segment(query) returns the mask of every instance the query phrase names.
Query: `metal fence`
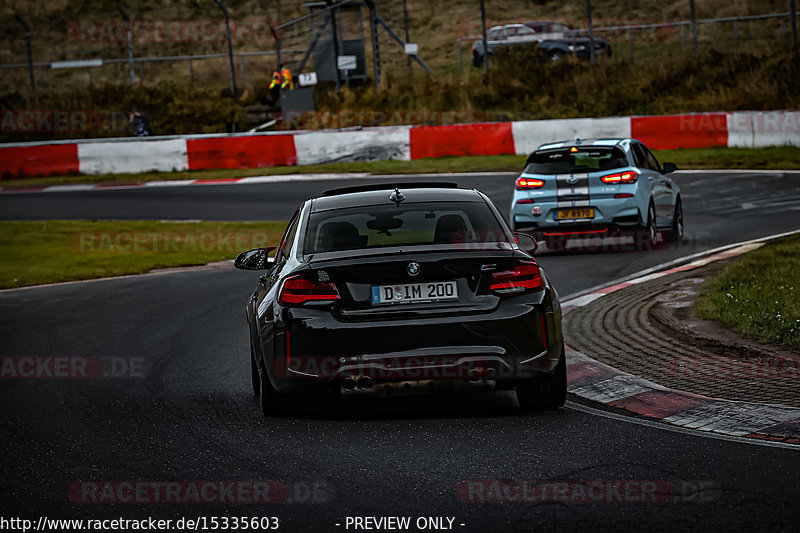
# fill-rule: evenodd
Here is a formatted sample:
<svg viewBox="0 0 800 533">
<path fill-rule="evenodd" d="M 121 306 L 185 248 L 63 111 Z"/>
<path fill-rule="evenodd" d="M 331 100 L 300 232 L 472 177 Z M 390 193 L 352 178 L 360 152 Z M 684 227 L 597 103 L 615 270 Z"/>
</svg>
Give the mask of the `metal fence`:
<svg viewBox="0 0 800 533">
<path fill-rule="evenodd" d="M 191 84 L 195 82 L 195 70 L 196 62 L 215 59 L 220 60 L 227 60 L 229 55 L 222 53 L 208 54 L 177 56 L 135 57 L 132 60 L 134 64 L 134 70 L 138 77 L 140 83 L 145 83 L 146 79 L 145 70 L 145 63 L 171 62 L 185 63 L 185 68 Z M 276 57 L 276 50 L 266 51 L 238 52 L 234 54 L 237 67 L 237 74 L 243 78 L 247 78 L 248 72 L 246 58 Z M 37 79 L 41 81 L 46 80 L 46 71 L 53 69 L 59 69 L 58 62 L 33 62 L 32 64 L 35 70 Z M 94 66 L 78 67 L 73 68 L 85 68 L 92 79 L 92 69 L 108 65 L 123 65 L 129 62 L 129 58 L 117 58 L 113 59 L 100 59 Z M 0 69 L 28 69 L 28 63 L 0 65 Z M 303 54 L 303 50 L 291 50 L 281 52 L 290 56 Z M 263 77 L 265 71 L 259 68 L 258 75 Z"/>
<path fill-rule="evenodd" d="M 601 37 L 610 41 L 620 43 L 627 43 L 628 58 L 634 58 L 635 54 L 636 43 L 642 41 L 639 37 L 642 31 L 680 28 L 681 32 L 680 42 L 682 47 L 689 47 L 689 36 L 692 26 L 692 20 L 668 22 L 646 24 L 622 25 L 594 27 L 592 29 L 595 38 Z M 695 20 L 695 26 L 732 23 L 731 32 L 734 42 L 738 42 L 744 38 L 740 33 L 740 23 L 756 21 L 778 20 L 780 24 L 781 43 L 788 43 L 789 39 L 788 35 L 791 24 L 791 12 L 704 19 Z M 460 71 L 464 71 L 464 60 L 463 53 L 464 43 L 472 44 L 483 39 L 479 36 L 472 37 L 460 37 L 455 40 L 458 50 Z M 578 29 L 578 33 L 584 36 L 588 35 L 588 30 Z M 797 10 L 796 15 L 800 14 Z"/>
<path fill-rule="evenodd" d="M 277 40 L 272 43 L 272 49 L 233 52 L 234 72 L 229 73 L 228 54 L 220 53 L 137 57 L 130 51 L 131 57 L 101 58 L 102 51 L 91 61 L 69 71 L 72 75 L 83 76 L 88 82 L 128 80 L 146 85 L 167 75 L 171 78 L 184 79 L 192 86 L 199 80 L 219 82 L 227 79 L 229 75 L 264 82 L 279 63 L 285 63 L 296 74 L 313 70 L 320 74 L 320 79 L 335 80 L 338 85 L 371 77 L 381 89 L 381 73 L 400 78 L 413 75 L 416 67 L 432 73 L 422 59 L 403 50 L 405 44 L 416 41 L 415 28 L 409 27 L 406 1 L 383 2 L 379 7 L 369 0 L 341 0 L 326 2 L 306 2 L 309 13 L 270 28 Z M 655 45 L 689 48 L 691 21 L 683 21 L 593 27 L 594 34 L 612 41 L 615 57 L 633 57 L 647 52 L 653 44 L 641 39 L 641 33 L 673 30 L 669 36 Z M 696 26 L 714 27 L 714 35 L 727 34 L 734 43 L 751 42 L 759 38 L 784 43 L 789 42 L 790 12 L 766 14 L 695 20 Z M 20 70 L 24 77 L 3 75 L 4 88 L 16 86 L 47 82 L 50 76 L 56 83 L 67 78 L 67 70 L 55 68 L 56 61 L 0 65 L 0 72 Z M 357 68 L 341 72 L 336 67 L 334 57 L 354 55 L 359 59 Z M 465 71 L 464 44 L 479 41 L 481 37 L 457 37 L 458 63 L 461 71 Z M 747 30 L 748 25 L 762 23 L 758 31 Z M 30 68 L 32 76 L 23 71 Z"/>
<path fill-rule="evenodd" d="M 398 64 L 410 69 L 414 60 L 429 73 L 433 73 L 416 54 L 407 55 L 404 46 L 410 38 L 405 1 L 384 3 L 379 9 L 372 0 L 340 0 L 304 3 L 308 13 L 283 23 L 270 26 L 273 50 L 240 51 L 232 53 L 230 73 L 228 72 L 229 54 L 221 53 L 136 57 L 131 42 L 131 19 L 120 9 L 124 21 L 128 26 L 128 57 L 102 58 L 104 50 L 74 51 L 54 55 L 78 57 L 76 61 L 41 61 L 0 65 L 0 71 L 31 69 L 30 88 L 35 93 L 36 80 L 45 84 L 49 77 L 62 80 L 68 72 L 86 78 L 88 83 L 123 79 L 143 85 L 159 78 L 168 67 L 171 77 L 185 77 L 191 86 L 197 81 L 199 70 L 205 80 L 221 81 L 221 76 L 246 78 L 253 72 L 260 81 L 269 79 L 271 72 L 283 63 L 292 71 L 297 84 L 297 75 L 302 72 L 316 71 L 320 81 L 335 81 L 337 85 L 373 77 L 380 87 L 381 64 L 393 69 Z M 338 56 L 357 56 L 357 68 L 344 70 L 337 68 Z M 4 85 L 18 84 L 23 80 L 6 79 Z M 31 36 L 26 26 L 26 39 Z"/>
</svg>

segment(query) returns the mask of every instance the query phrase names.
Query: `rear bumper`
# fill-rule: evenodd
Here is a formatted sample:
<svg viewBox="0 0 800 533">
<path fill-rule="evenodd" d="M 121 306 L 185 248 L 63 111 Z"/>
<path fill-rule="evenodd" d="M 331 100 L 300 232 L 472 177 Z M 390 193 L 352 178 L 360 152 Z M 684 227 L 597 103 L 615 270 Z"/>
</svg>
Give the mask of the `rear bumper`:
<svg viewBox="0 0 800 533">
<path fill-rule="evenodd" d="M 465 388 L 501 388 L 543 372 L 553 372 L 561 352 L 561 313 L 557 303 L 554 308 L 550 290 L 505 300 L 491 313 L 422 319 L 410 317 L 396 320 L 345 322 L 323 309 L 292 309 L 283 334 L 278 336 L 269 373 L 272 384 L 280 392 L 323 390 L 342 391 L 346 380 L 365 378 L 375 387 L 369 391 L 354 387 L 355 392 L 376 393 L 383 389 L 380 385 L 400 385 L 403 391 L 459 390 Z M 290 339 L 288 354 L 285 345 L 286 331 Z"/>
<path fill-rule="evenodd" d="M 561 226 L 539 227 L 534 225 L 518 227 L 516 231 L 527 233 L 535 233 L 546 239 L 564 240 L 601 237 L 600 238 L 616 236 L 635 233 L 642 230 L 644 226 L 641 222 L 637 221 L 630 224 L 620 224 L 616 223 L 604 224 L 578 224 L 567 227 Z"/>
<path fill-rule="evenodd" d="M 532 204 L 512 204 L 510 216 L 514 231 L 532 232 L 565 236 L 585 237 L 611 235 L 629 230 L 634 231 L 644 227 L 643 215 L 646 211 L 646 205 L 642 208 L 642 203 L 647 201 L 634 196 L 626 199 L 609 198 L 593 199 L 588 207 L 594 208 L 594 218 L 574 221 L 560 221 L 555 218 L 556 210 L 567 206 L 560 206 L 555 202 L 539 202 Z M 531 212 L 533 205 L 542 208 L 542 214 L 536 217 Z M 515 195 L 514 201 L 525 197 Z"/>
</svg>

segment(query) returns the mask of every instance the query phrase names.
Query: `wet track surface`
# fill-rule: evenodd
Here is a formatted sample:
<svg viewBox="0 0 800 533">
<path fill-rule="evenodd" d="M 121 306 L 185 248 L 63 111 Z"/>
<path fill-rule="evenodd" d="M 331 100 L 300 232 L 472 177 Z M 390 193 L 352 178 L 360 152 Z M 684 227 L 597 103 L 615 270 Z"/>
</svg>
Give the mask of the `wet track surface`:
<svg viewBox="0 0 800 533">
<path fill-rule="evenodd" d="M 800 451 L 719 440 L 613 419 L 569 407 L 556 412 L 519 413 L 512 393 L 374 401 L 296 401 L 275 418 L 261 419 L 250 392 L 245 304 L 258 276 L 222 268 L 0 292 L 0 354 L 7 356 L 86 356 L 112 361 L 123 376 L 92 379 L 4 379 L 0 382 L 3 482 L 0 499 L 3 515 L 52 518 L 113 517 L 279 516 L 284 530 L 344 530 L 346 516 L 455 516 L 453 528 L 460 531 L 608 530 L 621 531 L 796 530 Z M 683 194 L 688 240 L 680 245 L 661 245 L 653 252 L 599 251 L 539 255 L 539 260 L 564 296 L 672 259 L 729 243 L 800 228 L 800 175 L 707 173 L 677 175 Z M 288 183 L 264 185 L 201 186 L 90 192 L 4 195 L 0 199 L 1 218 L 125 218 L 286 219 L 303 198 L 343 183 Z M 283 503 L 237 505 L 114 504 L 72 503 L 69 490 L 77 481 L 275 480 L 287 488 Z M 605 491 L 599 500 L 581 496 L 576 480 L 602 482 L 625 481 L 627 487 L 640 487 L 643 481 L 656 481 L 655 501 L 640 501 L 635 488 L 628 495 Z M 504 212 L 511 197 L 513 179 L 461 178 L 446 178 L 485 190 Z M 507 487 L 526 480 L 557 489 L 555 497 L 522 496 Z M 469 480 L 505 480 L 503 484 L 463 485 Z M 505 503 L 479 503 L 484 498 Z"/>
</svg>

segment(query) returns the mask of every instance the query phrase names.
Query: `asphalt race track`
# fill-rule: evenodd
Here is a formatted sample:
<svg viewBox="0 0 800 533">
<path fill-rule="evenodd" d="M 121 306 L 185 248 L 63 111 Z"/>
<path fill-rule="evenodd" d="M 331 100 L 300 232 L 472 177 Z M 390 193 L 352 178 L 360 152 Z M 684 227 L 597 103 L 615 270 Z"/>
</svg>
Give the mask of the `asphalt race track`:
<svg viewBox="0 0 800 533">
<path fill-rule="evenodd" d="M 3 480 L 0 501 L 3 516 L 66 518 L 171 518 L 207 516 L 279 517 L 282 531 L 346 531 L 347 516 L 455 517 L 451 528 L 460 531 L 796 531 L 800 483 L 800 450 L 731 441 L 692 434 L 572 406 L 555 412 L 521 414 L 511 393 L 372 401 L 296 401 L 276 418 L 262 419 L 250 393 L 245 304 L 258 275 L 227 268 L 208 269 L 0 292 L 0 354 L 7 356 L 82 356 L 112 361 L 115 375 L 90 379 L 3 379 L 0 383 Z M 726 244 L 800 228 L 800 173 L 679 173 L 688 237 L 682 245 L 661 244 L 652 252 L 576 250 L 553 255 L 544 251 L 538 259 L 564 296 L 676 258 Z M 328 181 L 0 195 L 0 219 L 78 218 L 163 219 L 286 219 L 302 199 L 345 183 Z M 74 503 L 89 481 L 200 481 L 274 480 L 286 488 L 279 504 Z M 508 175 L 497 178 L 450 176 L 445 179 L 486 191 L 505 213 L 514 182 Z M 603 492 L 598 498 L 582 498 L 573 492 L 580 481 L 606 485 L 622 481 L 630 493 Z M 538 498 L 506 489 L 525 480 L 548 486 L 562 496 Z M 641 487 L 659 486 L 657 500 L 639 498 Z M 503 480 L 493 484 L 461 483 L 477 480 Z"/>
</svg>

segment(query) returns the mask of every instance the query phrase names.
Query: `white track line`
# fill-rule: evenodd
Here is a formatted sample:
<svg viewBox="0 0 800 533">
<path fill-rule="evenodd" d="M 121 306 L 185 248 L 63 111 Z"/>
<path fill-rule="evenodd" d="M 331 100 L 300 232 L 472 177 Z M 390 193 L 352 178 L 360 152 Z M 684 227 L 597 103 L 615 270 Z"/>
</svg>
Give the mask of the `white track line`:
<svg viewBox="0 0 800 533">
<path fill-rule="evenodd" d="M 795 230 L 769 236 L 755 238 L 750 240 L 726 245 L 671 260 L 617 279 L 613 281 L 600 284 L 588 289 L 583 290 L 561 297 L 561 302 L 565 305 L 570 300 L 602 290 L 602 289 L 643 277 L 650 274 L 696 260 L 701 259 L 713 254 L 726 251 L 747 245 L 758 243 L 793 235 L 800 233 L 800 230 Z"/>
<path fill-rule="evenodd" d="M 567 401 L 565 408 L 592 415 L 599 416 L 619 421 L 681 434 L 751 445 L 788 449 L 795 451 L 800 451 L 800 445 L 791 444 L 783 442 L 733 436 L 685 428 L 643 418 L 635 417 L 631 415 L 620 414 L 590 407 L 575 402 Z"/>
</svg>

